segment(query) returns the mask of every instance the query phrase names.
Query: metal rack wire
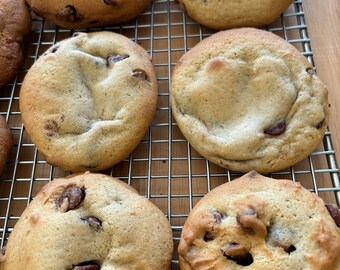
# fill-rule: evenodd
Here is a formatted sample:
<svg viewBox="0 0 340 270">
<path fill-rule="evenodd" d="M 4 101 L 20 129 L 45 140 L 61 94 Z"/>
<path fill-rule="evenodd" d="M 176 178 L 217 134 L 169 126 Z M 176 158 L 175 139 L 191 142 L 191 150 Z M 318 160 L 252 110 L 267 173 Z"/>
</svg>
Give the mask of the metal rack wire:
<svg viewBox="0 0 340 270">
<path fill-rule="evenodd" d="M 154 0 L 152 5 L 141 15 L 131 22 L 104 28 L 81 29 L 77 31 L 95 31 L 102 30 L 118 32 L 130 38 L 144 47 L 151 56 L 156 70 L 159 88 L 158 106 L 154 121 L 144 139 L 130 157 L 104 173 L 117 177 L 131 185 L 157 205 L 167 216 L 172 226 L 175 246 L 177 248 L 182 226 L 189 212 L 198 200 L 213 188 L 241 175 L 221 168 L 205 160 L 189 145 L 180 132 L 171 114 L 169 95 L 169 90 L 171 83 L 171 72 L 177 60 L 200 41 L 215 32 L 200 25 L 188 18 L 175 0 Z M 60 28 L 33 14 L 33 22 L 32 29 L 23 46 L 25 61 L 20 72 L 14 81 L 2 87 L 0 94 L 0 114 L 4 115 L 11 128 L 15 142 L 13 151 L 0 180 L 0 245 L 4 246 L 16 222 L 27 205 L 45 184 L 55 178 L 64 176 L 69 173 L 49 165 L 39 153 L 25 131 L 20 116 L 19 103 L 19 91 L 24 77 L 31 66 L 44 51 L 57 42 L 72 35 L 73 31 Z M 322 145 L 317 149 L 304 161 L 289 169 L 271 174 L 275 178 L 284 178 L 299 181 L 307 188 L 321 196 L 325 201 L 340 204 L 340 193 L 339 172 L 331 139 L 331 133 L 327 131 Z M 313 57 L 301 0 L 296 0 L 285 13 L 266 29 L 282 37 L 295 46 L 313 63 Z M 178 269 L 178 257 L 176 251 L 173 258 L 172 269 Z"/>
</svg>

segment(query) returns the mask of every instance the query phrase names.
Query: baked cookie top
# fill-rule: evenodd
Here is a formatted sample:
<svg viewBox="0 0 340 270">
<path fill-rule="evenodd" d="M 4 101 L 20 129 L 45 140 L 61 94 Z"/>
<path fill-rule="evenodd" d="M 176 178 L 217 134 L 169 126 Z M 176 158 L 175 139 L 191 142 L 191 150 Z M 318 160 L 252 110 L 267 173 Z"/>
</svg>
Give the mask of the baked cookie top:
<svg viewBox="0 0 340 270">
<path fill-rule="evenodd" d="M 179 0 L 182 6 L 187 12 L 190 17 L 205 26 L 215 29 L 225 29 L 243 27 L 260 27 L 272 23 L 280 14 L 286 10 L 293 1 L 293 0 L 222 0 Z"/>
<path fill-rule="evenodd" d="M 31 28 L 31 19 L 28 6 L 26 4 L 25 0 L 18 0 L 14 1 L 4 0 L 0 0 L 0 71 L 0 86 L 4 85 L 16 75 L 22 62 L 21 44 L 25 35 L 28 34 Z"/>
<path fill-rule="evenodd" d="M 316 76 L 310 63 L 291 45 L 279 37 L 271 33 L 251 28 L 242 28 L 220 32 L 204 40 L 181 58 L 176 65 L 172 76 L 171 97 L 173 114 L 182 133 L 200 154 L 220 166 L 236 171 L 248 172 L 252 169 L 264 174 L 289 167 L 307 156 L 321 143 L 328 121 L 329 112 L 326 87 Z"/>
<path fill-rule="evenodd" d="M 78 175 L 73 175 L 63 179 L 57 179 L 48 184 L 41 190 L 21 216 L 9 238 L 6 248 L 5 255 L 0 263 L 0 270 L 28 269 L 43 270 L 58 269 L 62 270 L 71 269 L 77 270 L 126 269 L 142 270 L 157 269 L 170 269 L 171 258 L 173 248 L 171 228 L 163 212 L 144 197 L 137 194 L 135 190 L 120 180 L 102 174 L 86 173 Z"/>
<path fill-rule="evenodd" d="M 97 32 L 95 33 L 76 33 L 74 37 L 65 40 L 53 46 L 34 63 L 24 80 L 20 94 L 20 108 L 23 122 L 28 133 L 40 152 L 46 156 L 47 161 L 68 171 L 99 171 L 110 167 L 127 157 L 140 142 L 151 123 L 156 108 L 157 96 L 157 85 L 154 68 L 148 55 L 141 47 L 124 36 L 110 32 Z"/>
<path fill-rule="evenodd" d="M 340 230 L 328 212 L 321 198 L 305 189 L 298 183 L 287 180 L 276 180 L 264 177 L 253 171 L 248 174 L 214 189 L 198 202 L 190 214 L 184 225 L 178 250 L 181 270 L 226 269 L 244 269 L 261 270 L 265 269 L 278 270 L 302 269 L 307 270 L 340 270 Z"/>
<path fill-rule="evenodd" d="M 78 28 L 83 28 L 103 26 L 129 21 L 138 15 L 150 4 L 151 0 L 93 0 L 89 1 L 77 0 L 61 0 L 57 1 L 51 0 L 26 0 L 34 12 L 60 26 L 73 29 Z"/>
</svg>

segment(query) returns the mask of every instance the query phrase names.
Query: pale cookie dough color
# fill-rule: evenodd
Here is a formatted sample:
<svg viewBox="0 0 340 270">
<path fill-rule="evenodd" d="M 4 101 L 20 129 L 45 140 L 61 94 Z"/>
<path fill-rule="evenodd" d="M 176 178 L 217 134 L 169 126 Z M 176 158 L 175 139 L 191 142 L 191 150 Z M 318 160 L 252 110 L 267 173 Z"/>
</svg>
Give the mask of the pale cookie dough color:
<svg viewBox="0 0 340 270">
<path fill-rule="evenodd" d="M 80 0 L 27 0 L 27 2 L 35 13 L 51 21 L 60 26 L 73 29 L 78 28 L 85 28 L 103 26 L 129 21 L 141 13 L 150 4 L 151 0 L 92 0 L 88 1 Z"/>
<path fill-rule="evenodd" d="M 28 133 L 40 152 L 46 156 L 48 162 L 68 171 L 98 171 L 108 168 L 126 158 L 140 142 L 151 123 L 156 108 L 157 96 L 157 84 L 153 65 L 147 53 L 138 45 L 122 35 L 110 32 L 98 32 L 94 33 L 77 33 L 71 38 L 65 40 L 53 46 L 35 62 L 25 78 L 20 93 L 20 106 L 23 122 Z"/>
<path fill-rule="evenodd" d="M 340 229 L 330 215 L 321 198 L 305 189 L 298 183 L 287 180 L 276 180 L 262 176 L 253 171 L 244 176 L 215 188 L 199 201 L 193 209 L 184 225 L 178 250 L 181 270 L 194 270 L 217 269 L 240 270 L 244 269 L 255 270 L 290 270 L 294 269 L 313 270 L 340 270 Z"/>
<path fill-rule="evenodd" d="M 218 33 L 204 40 L 181 58 L 176 65 L 172 78 L 171 97 L 173 114 L 182 133 L 200 154 L 211 161 L 230 170 L 246 172 L 253 170 L 266 173 L 284 169 L 300 161 L 310 154 L 322 141 L 328 121 L 329 112 L 326 88 L 314 73 L 311 65 L 294 47 L 276 35 L 265 31 L 249 28 L 242 28 Z"/>
<path fill-rule="evenodd" d="M 41 190 L 21 216 L 9 238 L 4 256 L 0 259 L 0 270 L 24 269 L 29 270 L 148 270 L 154 269 L 169 270 L 173 248 L 171 228 L 163 212 L 143 196 L 138 195 L 134 189 L 118 179 L 100 174 L 87 173 L 62 179 L 57 179 L 48 184 Z"/>
<path fill-rule="evenodd" d="M 293 1 L 294 0 L 179 0 L 182 6 L 187 12 L 190 17 L 205 26 L 215 29 L 225 29 L 243 27 L 260 27 L 272 23 L 280 14 L 286 10 Z"/>
<path fill-rule="evenodd" d="M 0 87 L 10 80 L 14 78 L 18 71 L 23 60 L 21 49 L 21 44 L 25 35 L 29 33 L 31 28 L 31 19 L 29 9 L 25 1 L 26 0 L 0 0 L 0 71 Z"/>
</svg>

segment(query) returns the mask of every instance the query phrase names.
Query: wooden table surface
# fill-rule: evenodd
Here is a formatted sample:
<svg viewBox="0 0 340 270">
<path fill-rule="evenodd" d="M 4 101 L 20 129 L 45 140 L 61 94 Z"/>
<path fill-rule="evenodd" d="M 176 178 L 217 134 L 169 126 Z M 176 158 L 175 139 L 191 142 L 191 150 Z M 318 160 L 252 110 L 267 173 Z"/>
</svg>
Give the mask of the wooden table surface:
<svg viewBox="0 0 340 270">
<path fill-rule="evenodd" d="M 303 0 L 303 6 L 308 27 L 308 33 L 311 39 L 311 46 L 313 53 L 318 76 L 327 86 L 329 93 L 329 102 L 331 106 L 331 111 L 329 127 L 331 134 L 333 145 L 336 152 L 337 162 L 339 167 L 340 155 L 340 124 L 339 120 L 340 112 L 340 0 Z"/>
</svg>

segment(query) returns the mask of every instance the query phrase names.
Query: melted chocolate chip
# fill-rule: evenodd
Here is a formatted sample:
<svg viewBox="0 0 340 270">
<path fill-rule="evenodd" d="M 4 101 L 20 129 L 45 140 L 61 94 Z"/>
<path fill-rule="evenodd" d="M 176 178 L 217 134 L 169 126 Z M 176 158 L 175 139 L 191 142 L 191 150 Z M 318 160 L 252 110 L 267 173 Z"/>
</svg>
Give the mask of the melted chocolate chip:
<svg viewBox="0 0 340 270">
<path fill-rule="evenodd" d="M 284 249 L 285 252 L 289 254 L 295 251 L 296 249 L 294 245 L 290 245 L 289 247 Z"/>
<path fill-rule="evenodd" d="M 51 53 L 53 53 L 57 52 L 58 48 L 59 50 L 59 45 L 55 45 L 51 50 Z"/>
<path fill-rule="evenodd" d="M 211 231 L 209 231 L 205 233 L 204 237 L 204 241 L 207 242 L 211 241 L 215 239 L 215 234 Z"/>
<path fill-rule="evenodd" d="M 285 131 L 286 127 L 286 123 L 283 121 L 281 122 L 280 122 L 275 125 L 268 128 L 264 130 L 264 133 L 269 135 L 276 136 L 281 134 Z"/>
<path fill-rule="evenodd" d="M 325 204 L 326 207 L 329 213 L 333 219 L 335 223 L 339 228 L 340 226 L 340 213 L 338 207 L 334 204 Z"/>
<path fill-rule="evenodd" d="M 213 212 L 213 216 L 215 220 L 216 225 L 217 224 L 220 224 L 222 220 L 222 215 L 221 214 L 217 212 Z"/>
<path fill-rule="evenodd" d="M 119 0 L 104 0 L 104 3 L 108 5 L 117 6 L 119 6 L 120 2 Z"/>
<path fill-rule="evenodd" d="M 77 11 L 75 7 L 71 5 L 67 5 L 66 7 L 59 11 L 58 18 L 63 21 L 70 22 L 76 22 L 74 21 L 78 20 Z"/>
<path fill-rule="evenodd" d="M 98 263 L 91 261 L 87 262 L 85 262 L 75 266 L 71 269 L 75 270 L 98 270 L 100 269 L 100 265 Z"/>
<path fill-rule="evenodd" d="M 149 82 L 150 82 L 150 80 L 148 76 L 145 71 L 140 69 L 137 69 L 133 71 L 133 75 L 132 76 L 134 77 L 141 78 Z"/>
<path fill-rule="evenodd" d="M 81 203 L 84 199 L 85 197 L 85 193 L 83 189 L 75 186 L 69 186 L 56 198 L 55 202 L 58 208 L 62 208 L 63 209 L 61 210 L 66 212 L 70 210 L 76 209 Z"/>
<path fill-rule="evenodd" d="M 235 262 L 239 265 L 246 266 L 251 265 L 253 262 L 253 258 L 252 256 L 246 248 L 237 243 L 231 243 L 231 244 L 227 246 L 221 250 L 223 254 L 228 260 L 231 260 Z"/>
<path fill-rule="evenodd" d="M 80 219 L 88 223 L 90 227 L 94 229 L 95 231 L 99 231 L 102 227 L 102 222 L 98 219 L 94 217 L 85 217 Z"/>
<path fill-rule="evenodd" d="M 325 117 L 323 120 L 319 122 L 316 126 L 317 129 L 320 129 L 322 126 L 323 128 L 323 126 L 325 122 Z"/>
<path fill-rule="evenodd" d="M 110 56 L 107 60 L 107 67 L 111 67 L 113 64 L 121 61 L 130 57 L 129 55 L 114 55 Z"/>
</svg>

